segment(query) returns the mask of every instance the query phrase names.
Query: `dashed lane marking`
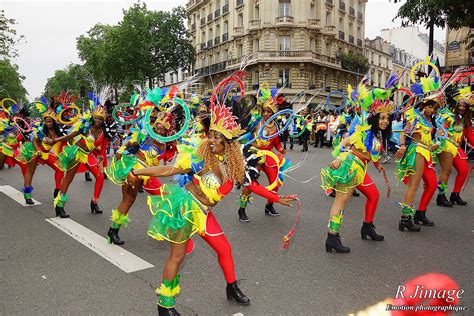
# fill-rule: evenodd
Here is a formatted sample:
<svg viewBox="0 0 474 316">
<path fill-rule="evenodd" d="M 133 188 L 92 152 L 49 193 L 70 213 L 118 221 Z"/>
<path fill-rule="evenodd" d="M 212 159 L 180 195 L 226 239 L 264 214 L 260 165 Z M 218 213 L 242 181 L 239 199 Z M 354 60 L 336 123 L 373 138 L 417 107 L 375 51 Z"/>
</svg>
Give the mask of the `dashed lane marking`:
<svg viewBox="0 0 474 316">
<path fill-rule="evenodd" d="M 154 267 L 153 265 L 128 251 L 118 246 L 109 244 L 105 238 L 92 231 L 69 218 L 63 219 L 55 217 L 57 218 L 46 219 L 46 221 L 62 231 L 113 264 L 122 270 L 127 273 L 135 272 L 141 270 Z"/>
<path fill-rule="evenodd" d="M 0 186 L 0 192 L 4 192 L 3 193 L 23 206 L 33 206 L 43 204 L 38 201 L 34 199 L 32 200 L 36 203 L 33 205 L 26 204 L 23 194 L 23 193 L 9 185 L 2 185 L 4 186 Z"/>
</svg>

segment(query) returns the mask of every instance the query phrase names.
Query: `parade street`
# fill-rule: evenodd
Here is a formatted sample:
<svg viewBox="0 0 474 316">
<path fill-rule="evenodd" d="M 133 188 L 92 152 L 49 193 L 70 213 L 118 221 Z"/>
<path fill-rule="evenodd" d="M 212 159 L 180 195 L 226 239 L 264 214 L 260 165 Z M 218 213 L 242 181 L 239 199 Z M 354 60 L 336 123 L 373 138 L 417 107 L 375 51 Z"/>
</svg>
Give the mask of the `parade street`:
<svg viewBox="0 0 474 316">
<path fill-rule="evenodd" d="M 327 232 L 328 211 L 333 201 L 320 187 L 319 169 L 332 161 L 329 149 L 310 149 L 307 154 L 300 152 L 300 145 L 287 155 L 294 164 L 305 160 L 299 168 L 289 174 L 280 193 L 299 195 L 302 205 L 299 222 L 293 242 L 287 251 L 281 251 L 281 239 L 293 226 L 297 210 L 295 202 L 291 209 L 276 204 L 280 217 L 266 216 L 264 212 L 265 201 L 258 196 L 246 210 L 251 222 L 242 223 L 237 219 L 238 191 L 233 192 L 213 210 L 232 247 L 237 277 L 241 289 L 251 300 L 250 306 L 240 306 L 226 299 L 226 283 L 213 250 L 196 234 L 194 253 L 188 255 L 180 272 L 182 289 L 176 308 L 185 315 L 344 315 L 361 310 L 396 295 L 397 287 L 416 276 L 431 272 L 443 273 L 452 277 L 464 292 L 459 305 L 472 309 L 455 315 L 471 314 L 474 307 L 473 239 L 474 235 L 474 185 L 472 179 L 461 194 L 469 205 L 450 208 L 437 207 L 434 198 L 428 208 L 428 217 L 436 222 L 434 227 L 423 227 L 419 233 L 398 231 L 400 208 L 396 203 L 403 198 L 404 184 L 396 185 L 393 174 L 395 164 L 393 160 L 385 164 L 391 187 L 391 197 L 387 198 L 385 181 L 371 165 L 369 171 L 380 192 L 380 200 L 374 222 L 378 233 L 385 236 L 385 241 L 362 240 L 360 235 L 365 197 L 353 197 L 345 214 L 341 230 L 344 245 L 351 247 L 350 254 L 326 253 L 324 245 Z M 0 215 L 2 219 L 0 234 L 0 315 L 151 315 L 156 313 L 155 290 L 161 283 L 163 265 L 168 255 L 168 244 L 148 237 L 145 230 L 151 216 L 146 203 L 147 193 L 140 193 L 130 212 L 130 225 L 120 230 L 120 237 L 126 242 L 123 247 L 107 244 L 105 237 L 110 225 L 111 210 L 116 208 L 121 199 L 121 188 L 106 180 L 99 204 L 104 211 L 103 215 L 91 214 L 89 205 L 94 183 L 84 181 L 84 174 L 78 174 L 70 187 L 69 201 L 65 208 L 71 219 L 55 218 L 52 199 L 54 182 L 51 168 L 37 168 L 33 184 L 33 196 L 40 204 L 30 207 L 22 205 L 22 179 L 19 167 L 0 171 Z M 452 188 L 452 176 L 448 185 L 448 193 Z M 262 173 L 262 182 L 267 181 Z M 171 178 L 162 180 L 166 184 Z"/>
</svg>

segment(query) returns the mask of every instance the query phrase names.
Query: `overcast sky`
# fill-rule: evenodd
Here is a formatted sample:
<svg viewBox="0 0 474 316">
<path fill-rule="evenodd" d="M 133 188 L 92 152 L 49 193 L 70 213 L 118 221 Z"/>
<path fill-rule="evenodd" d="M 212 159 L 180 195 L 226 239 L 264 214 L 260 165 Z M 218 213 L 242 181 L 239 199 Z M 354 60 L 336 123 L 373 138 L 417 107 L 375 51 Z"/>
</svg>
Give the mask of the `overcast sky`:
<svg viewBox="0 0 474 316">
<path fill-rule="evenodd" d="M 15 61 L 19 66 L 20 73 L 27 77 L 23 83 L 29 94 L 29 98 L 33 99 L 41 94 L 48 78 L 53 76 L 55 70 L 62 69 L 70 63 L 80 63 L 76 49 L 76 38 L 80 35 L 84 34 L 94 25 L 99 22 L 105 24 L 116 24 L 122 18 L 122 9 L 130 6 L 136 0 L 0 0 L 0 7 L 5 10 L 6 17 L 15 19 L 18 23 L 15 27 L 18 32 L 26 37 L 26 42 L 18 46 L 20 55 Z M 396 14 L 400 4 L 391 3 L 387 0 L 370 0 L 366 5 L 366 24 L 365 37 L 372 38 L 380 34 L 380 29 L 400 26 L 400 21 L 392 22 L 392 19 Z M 185 5 L 189 0 L 143 0 L 152 10 L 168 10 L 179 5 Z M 435 30 L 435 37 L 439 42 L 444 42 L 445 36 L 444 30 Z"/>
</svg>

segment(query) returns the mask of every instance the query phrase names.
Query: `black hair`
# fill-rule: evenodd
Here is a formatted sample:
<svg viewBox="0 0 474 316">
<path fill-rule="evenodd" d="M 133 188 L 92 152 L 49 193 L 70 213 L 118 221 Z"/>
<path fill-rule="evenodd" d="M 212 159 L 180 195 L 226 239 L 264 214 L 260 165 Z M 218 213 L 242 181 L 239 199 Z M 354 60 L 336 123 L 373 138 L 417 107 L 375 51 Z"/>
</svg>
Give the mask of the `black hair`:
<svg viewBox="0 0 474 316">
<path fill-rule="evenodd" d="M 63 136 L 63 133 L 59 125 L 56 120 L 52 118 L 53 122 L 53 129 L 56 134 L 57 137 Z M 43 123 L 42 131 L 43 135 L 50 137 L 49 136 L 49 130 L 47 126 Z M 44 119 L 43 120 L 44 122 Z"/>
<path fill-rule="evenodd" d="M 391 125 L 392 121 L 392 115 L 389 115 L 390 122 L 385 130 L 380 130 L 379 127 L 380 113 L 376 113 L 378 114 L 373 115 L 368 118 L 368 124 L 371 125 L 371 130 L 374 135 L 377 135 L 379 131 L 381 132 L 383 143 L 385 144 L 392 134 L 392 129 Z"/>
</svg>

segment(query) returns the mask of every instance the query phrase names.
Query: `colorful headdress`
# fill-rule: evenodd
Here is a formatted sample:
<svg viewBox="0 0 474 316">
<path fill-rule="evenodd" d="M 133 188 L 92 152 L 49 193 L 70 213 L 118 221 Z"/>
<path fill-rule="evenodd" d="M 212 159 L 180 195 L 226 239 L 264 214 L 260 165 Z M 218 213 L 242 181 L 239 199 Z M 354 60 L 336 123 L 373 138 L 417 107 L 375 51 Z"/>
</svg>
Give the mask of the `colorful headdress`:
<svg viewBox="0 0 474 316">
<path fill-rule="evenodd" d="M 43 119 L 47 117 L 49 117 L 55 120 L 57 120 L 57 115 L 56 110 L 48 106 L 48 102 L 46 98 L 42 95 L 39 99 L 34 102 L 35 106 L 38 111 L 42 116 Z"/>
<path fill-rule="evenodd" d="M 263 107 L 267 107 L 271 109 L 273 113 L 277 112 L 276 100 L 278 92 L 277 88 L 273 87 L 269 88 L 269 83 L 265 82 L 261 84 L 260 85 L 257 91 L 257 99 L 258 103 L 262 105 Z"/>
<path fill-rule="evenodd" d="M 55 102 L 60 104 L 67 105 L 74 103 L 78 98 L 76 95 L 72 95 L 68 93 L 70 92 L 65 91 L 61 91 L 61 93 L 57 96 L 55 96 L 53 97 Z"/>
<path fill-rule="evenodd" d="M 106 110 L 104 106 L 102 104 L 109 98 L 106 98 L 103 100 L 98 96 L 93 93 L 89 93 L 88 96 L 90 100 L 91 108 L 92 109 L 91 114 L 92 117 L 100 117 L 104 119 L 106 118 L 107 111 Z"/>
<path fill-rule="evenodd" d="M 458 93 L 454 96 L 454 100 L 458 102 L 464 102 L 468 104 L 469 105 L 474 105 L 474 96 L 471 90 L 471 88 L 472 87 L 469 86 L 459 89 Z"/>
<path fill-rule="evenodd" d="M 238 118 L 235 116 L 233 114 L 229 108 L 222 104 L 216 104 L 211 107 L 211 113 L 210 130 L 218 131 L 224 135 L 227 139 L 231 139 L 240 136 L 244 131 L 240 129 L 240 125 L 237 122 Z"/>
<path fill-rule="evenodd" d="M 383 101 L 379 100 L 375 100 L 371 107 L 371 111 L 373 114 L 382 113 L 386 113 L 390 114 L 394 112 L 396 108 L 396 104 L 393 102 L 389 100 Z"/>
</svg>

